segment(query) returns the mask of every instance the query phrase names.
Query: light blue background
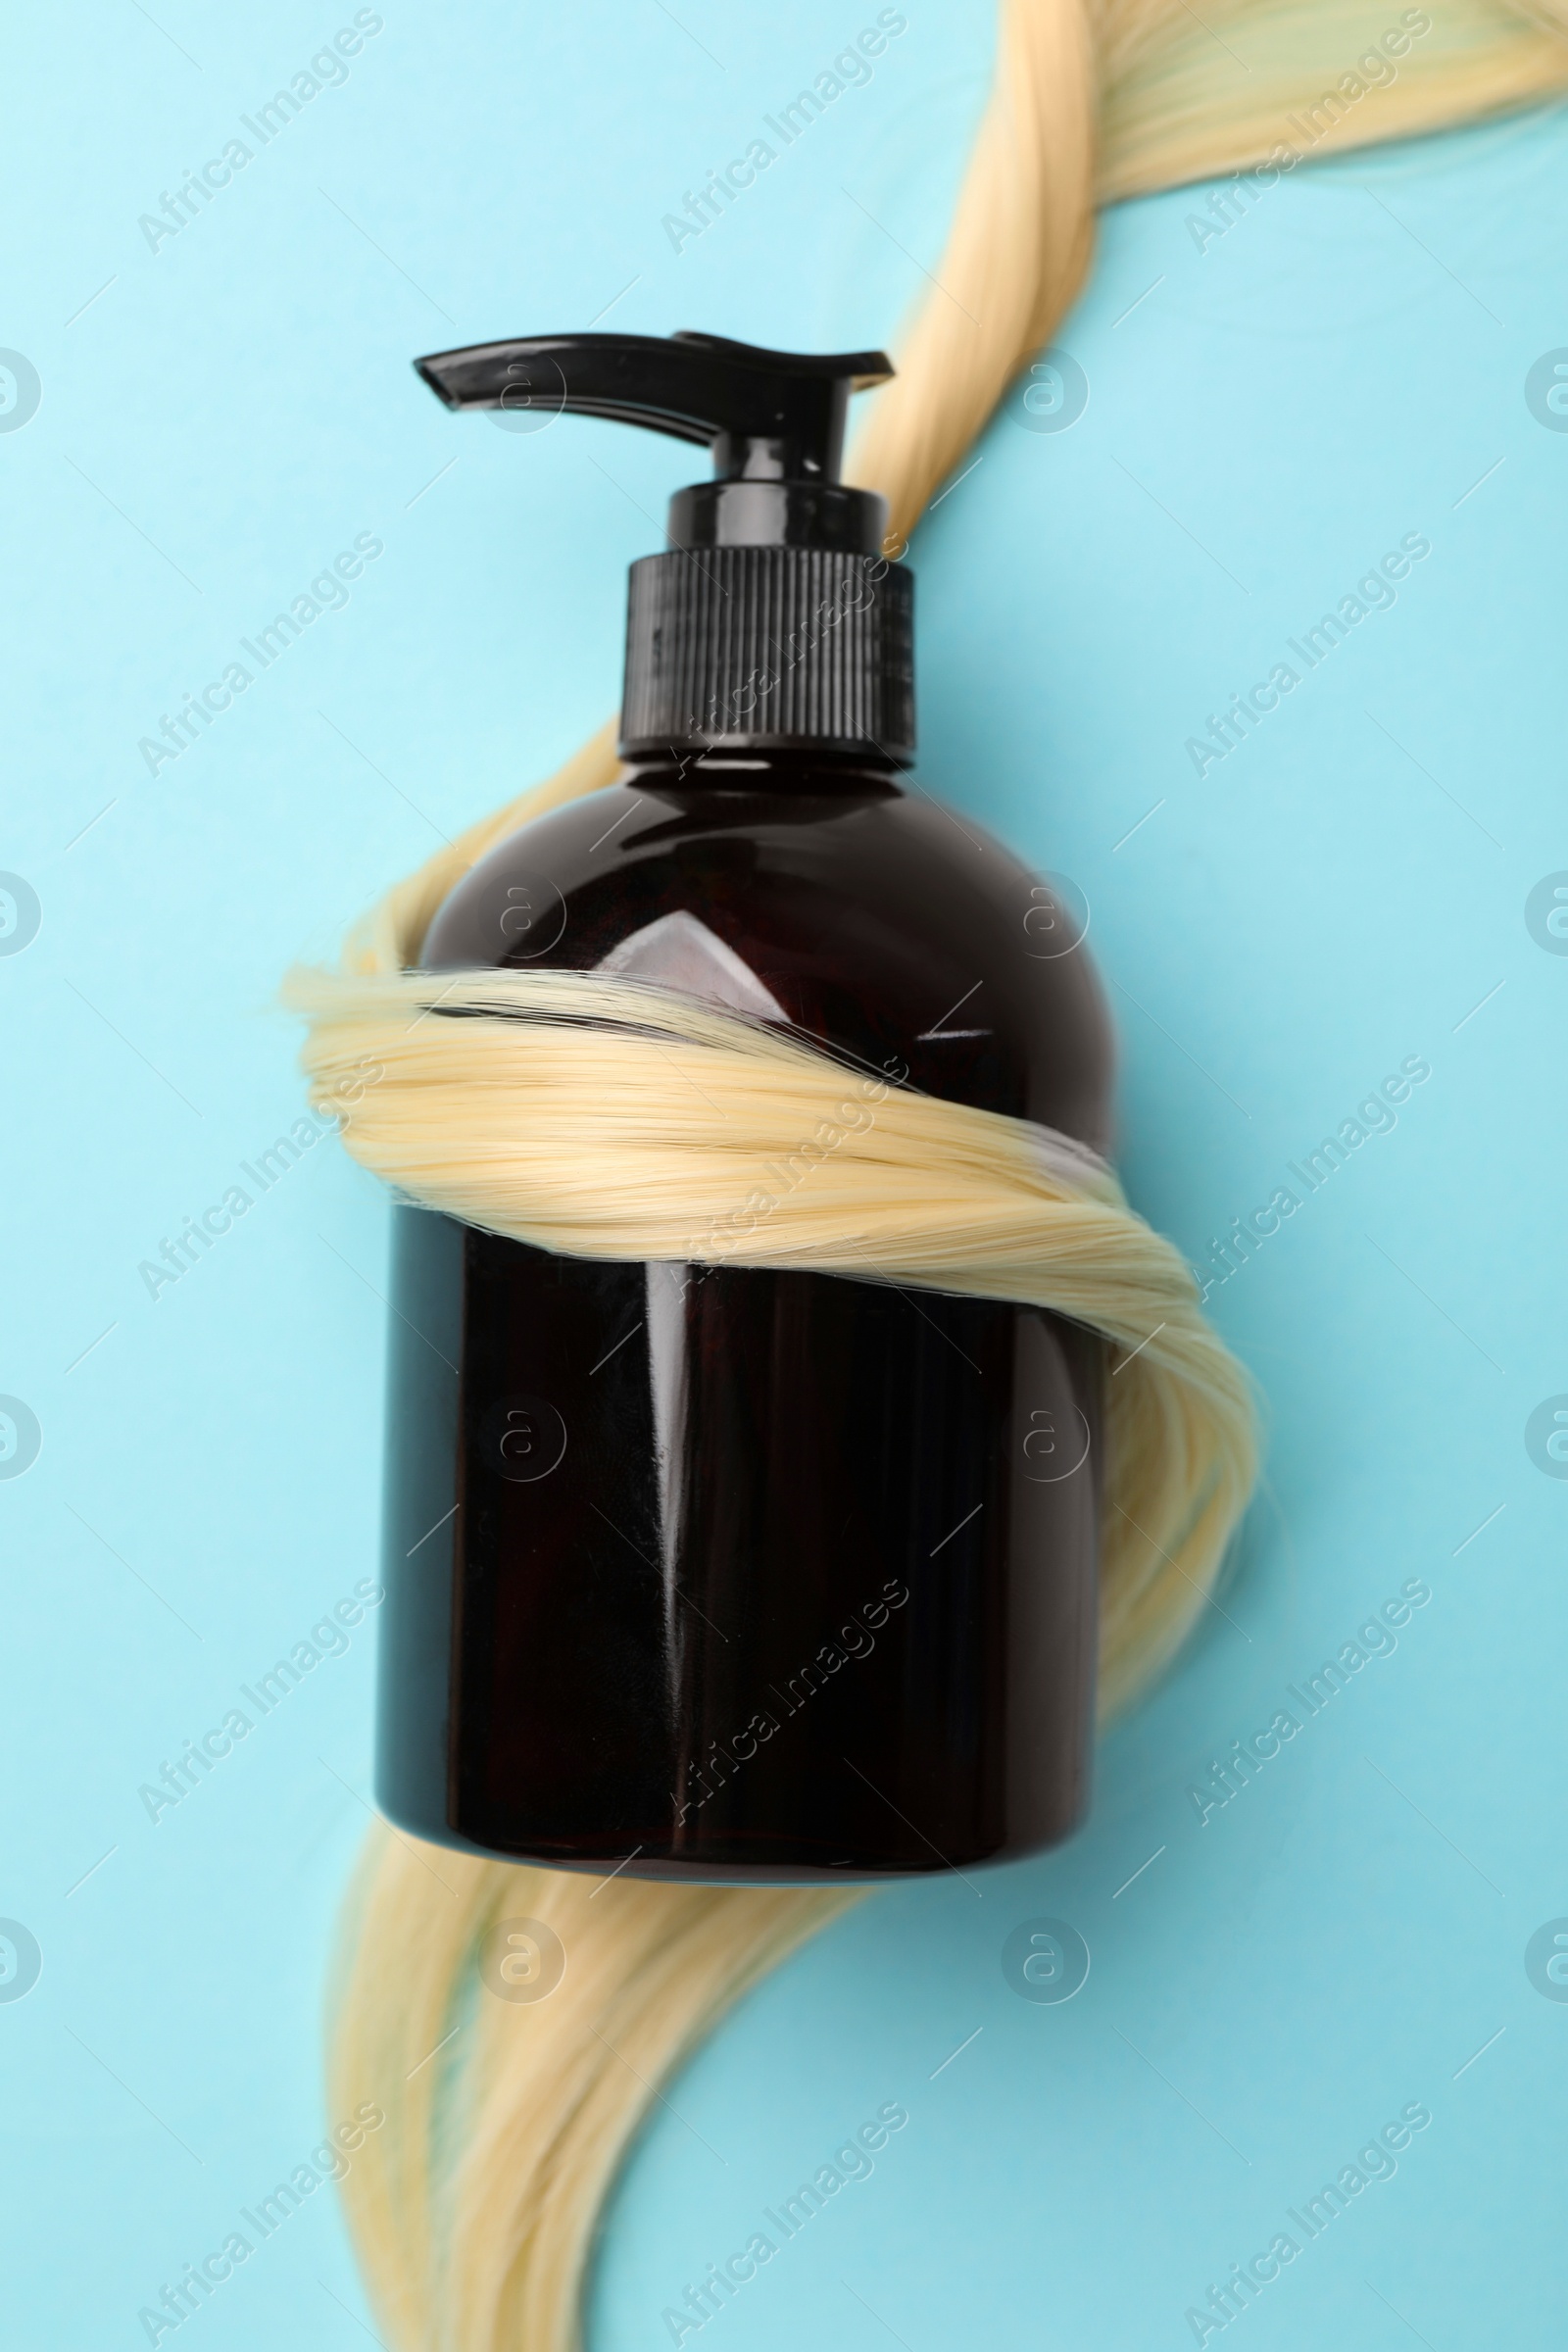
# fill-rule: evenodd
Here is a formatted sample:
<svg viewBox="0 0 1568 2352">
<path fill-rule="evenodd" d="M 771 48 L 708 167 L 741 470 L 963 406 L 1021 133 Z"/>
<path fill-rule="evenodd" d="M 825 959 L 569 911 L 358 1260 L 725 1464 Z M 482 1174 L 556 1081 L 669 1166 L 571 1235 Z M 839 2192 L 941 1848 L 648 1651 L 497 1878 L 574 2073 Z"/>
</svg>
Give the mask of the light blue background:
<svg viewBox="0 0 1568 2352">
<path fill-rule="evenodd" d="M 1561 1190 L 1564 960 L 1526 932 L 1526 894 L 1568 860 L 1562 776 L 1567 442 L 1525 408 L 1529 365 L 1568 339 L 1568 127 L 1548 114 L 1304 171 L 1200 254 L 1187 190 L 1107 217 L 1095 283 L 1061 334 L 1093 387 L 1071 431 L 1041 436 L 1002 418 L 918 541 L 924 782 L 1082 886 L 1121 1029 L 1123 1166 L 1136 1203 L 1195 1255 L 1408 1054 L 1430 1058 L 1431 1081 L 1209 1304 L 1268 1396 L 1270 1470 L 1234 1580 L 1178 1672 L 1104 1746 L 1093 1820 L 1065 1851 L 1004 1873 L 891 1891 L 837 1928 L 744 2005 L 672 2090 L 614 2202 L 591 2328 L 604 2352 L 667 2342 L 660 2312 L 886 2099 L 907 2103 L 909 2128 L 712 2326 L 739 2347 L 1005 2344 L 1146 2352 L 1194 2340 L 1183 2315 L 1411 2100 L 1434 2124 L 1247 2315 L 1252 2351 L 1545 2343 L 1562 2309 L 1563 2062 L 1568 2017 L 1526 1981 L 1526 1939 L 1568 1906 L 1561 1833 L 1565 1486 L 1527 1457 L 1526 1416 L 1568 1383 Z M 367 1821 L 371 1642 L 363 1632 L 156 1827 L 136 1789 L 375 1565 L 386 1204 L 329 1141 L 156 1302 L 136 1267 L 300 1112 L 294 1037 L 274 988 L 437 841 L 548 768 L 614 706 L 623 575 L 691 463 L 676 447 L 588 424 L 530 438 L 445 415 L 409 370 L 412 354 L 501 334 L 602 322 L 832 349 L 891 339 L 932 267 L 990 61 L 983 0 L 909 0 L 907 34 L 721 221 L 676 256 L 660 219 L 876 14 L 853 7 L 587 0 L 569 10 L 407 10 L 181 234 L 151 253 L 136 223 L 353 14 L 160 0 L 157 9 L 59 7 L 14 21 L 6 130 L 15 228 L 0 337 L 40 371 L 39 413 L 0 442 L 12 689 L 0 861 L 37 889 L 42 932 L 1 966 L 10 1200 L 0 1381 L 41 1418 L 42 1455 L 0 1494 L 5 1558 L 3 1912 L 38 1936 L 42 1980 L 1 2014 L 4 2337 L 19 2352 L 141 2343 L 136 2312 L 320 2139 L 319 1991 L 332 1911 Z M 362 2304 L 337 2213 L 320 2196 L 187 2325 L 211 2352 L 362 2344 Z M 1183 742 L 1410 530 L 1433 554 L 1246 745 L 1199 781 Z M 1412 1575 L 1433 1602 L 1233 1804 L 1200 1827 L 1187 1787 Z M 178 762 L 149 776 L 136 744 L 362 531 L 386 554 Z M 1015 1998 L 998 1959 L 1009 1930 L 1039 1912 L 1074 1922 L 1094 1953 L 1085 1990 L 1059 2009 Z"/>
</svg>

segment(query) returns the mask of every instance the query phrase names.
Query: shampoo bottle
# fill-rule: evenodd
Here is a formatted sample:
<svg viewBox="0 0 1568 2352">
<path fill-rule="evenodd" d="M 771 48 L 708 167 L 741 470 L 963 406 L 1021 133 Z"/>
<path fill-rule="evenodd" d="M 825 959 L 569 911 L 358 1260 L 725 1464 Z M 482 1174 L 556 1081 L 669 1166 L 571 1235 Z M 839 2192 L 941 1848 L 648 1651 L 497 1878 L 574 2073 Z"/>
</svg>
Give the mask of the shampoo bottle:
<svg viewBox="0 0 1568 2352">
<path fill-rule="evenodd" d="M 1084 1808 L 1093 1711 L 1103 1343 L 1036 1307 L 897 1288 L 867 1259 L 864 1279 L 733 1264 L 616 1263 L 562 1256 L 407 1205 L 396 1210 L 376 1793 L 390 1819 L 424 1838 L 547 1866 L 719 1882 L 813 1882 L 933 1872 L 1024 1854 L 1064 1836 Z M 472 868 L 434 916 L 421 955 L 426 968 L 553 967 L 625 975 L 796 1029 L 845 1061 L 844 1129 L 801 1137 L 769 1180 L 795 1186 L 901 1086 L 1037 1123 L 1043 1152 L 1103 1153 L 1108 1144 L 1109 1024 L 1071 908 L 998 844 L 905 778 L 914 751 L 911 574 L 883 557 L 884 501 L 837 479 L 849 394 L 892 372 L 881 354 L 801 357 L 720 340 L 583 334 L 488 344 L 416 364 L 451 408 L 521 407 L 624 420 L 711 448 L 715 478 L 675 493 L 665 549 L 631 565 L 621 740 L 625 780 L 523 826 Z"/>
</svg>

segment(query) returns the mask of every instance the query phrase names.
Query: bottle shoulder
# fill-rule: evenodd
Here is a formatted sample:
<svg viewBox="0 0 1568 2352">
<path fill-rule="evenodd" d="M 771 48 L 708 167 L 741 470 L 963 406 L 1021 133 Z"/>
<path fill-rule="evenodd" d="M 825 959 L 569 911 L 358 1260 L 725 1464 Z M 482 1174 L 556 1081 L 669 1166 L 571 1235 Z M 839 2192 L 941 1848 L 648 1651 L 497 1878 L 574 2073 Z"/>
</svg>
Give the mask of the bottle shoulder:
<svg viewBox="0 0 1568 2352">
<path fill-rule="evenodd" d="M 660 969 L 662 956 L 676 986 L 704 956 L 739 962 L 764 995 L 727 998 L 789 1020 L 840 1050 L 893 1068 L 920 1090 L 1043 1121 L 1103 1151 L 1108 1140 L 1110 1026 L 1085 940 L 1087 913 L 1068 886 L 1031 872 L 1003 844 L 924 792 L 890 784 L 819 793 L 616 784 L 542 816 L 495 846 L 452 893 L 433 919 L 421 956 L 425 965 Z"/>
</svg>

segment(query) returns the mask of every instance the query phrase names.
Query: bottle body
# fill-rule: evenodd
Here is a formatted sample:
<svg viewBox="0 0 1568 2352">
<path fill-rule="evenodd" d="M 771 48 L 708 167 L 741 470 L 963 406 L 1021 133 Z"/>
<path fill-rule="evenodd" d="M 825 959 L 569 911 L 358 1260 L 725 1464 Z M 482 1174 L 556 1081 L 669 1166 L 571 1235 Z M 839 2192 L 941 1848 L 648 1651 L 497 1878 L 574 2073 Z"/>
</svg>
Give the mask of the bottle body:
<svg viewBox="0 0 1568 2352">
<path fill-rule="evenodd" d="M 806 1881 L 918 1873 L 1026 1853 L 1067 1833 L 1082 1812 L 1092 1724 L 1102 1351 L 1095 1336 L 1038 1309 L 904 1289 L 879 1281 L 733 1265 L 622 1264 L 563 1257 L 409 1206 L 396 1211 L 378 1780 L 382 1809 L 416 1835 L 553 1865 L 704 1879 Z M 657 768 L 535 822 L 485 858 L 434 918 L 422 959 L 433 968 L 514 964 L 628 971 L 795 1024 L 854 1059 L 844 1115 L 896 1084 L 1035 1120 L 1101 1151 L 1108 1141 L 1109 1036 L 1099 989 L 1064 906 L 1001 848 L 882 771 L 794 756 Z M 833 1132 L 802 1139 L 784 1174 L 805 1183 Z"/>
</svg>

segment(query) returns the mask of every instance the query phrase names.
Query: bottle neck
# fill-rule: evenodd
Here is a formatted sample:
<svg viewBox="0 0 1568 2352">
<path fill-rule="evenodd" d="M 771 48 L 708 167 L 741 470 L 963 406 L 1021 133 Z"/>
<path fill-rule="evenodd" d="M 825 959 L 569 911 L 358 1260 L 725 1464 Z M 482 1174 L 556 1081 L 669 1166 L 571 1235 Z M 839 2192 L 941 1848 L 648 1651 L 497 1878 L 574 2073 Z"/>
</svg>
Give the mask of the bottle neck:
<svg viewBox="0 0 1568 2352">
<path fill-rule="evenodd" d="M 773 750 L 675 752 L 657 758 L 639 757 L 629 761 L 622 780 L 633 787 L 662 792 L 722 791 L 766 795 L 786 793 L 807 797 L 851 797 L 858 795 L 895 795 L 900 791 L 898 766 L 893 760 L 823 753 L 805 746 Z"/>
</svg>

